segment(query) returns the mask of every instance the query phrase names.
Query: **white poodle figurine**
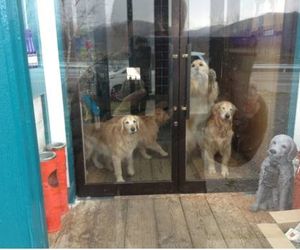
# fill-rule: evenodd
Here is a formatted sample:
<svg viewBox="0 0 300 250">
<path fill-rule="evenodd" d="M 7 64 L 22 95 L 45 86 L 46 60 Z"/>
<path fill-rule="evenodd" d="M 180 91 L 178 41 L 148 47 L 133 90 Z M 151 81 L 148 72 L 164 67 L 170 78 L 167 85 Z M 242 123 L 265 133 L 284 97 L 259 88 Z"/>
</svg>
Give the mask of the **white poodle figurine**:
<svg viewBox="0 0 300 250">
<path fill-rule="evenodd" d="M 259 185 L 256 195 L 256 202 L 252 205 L 250 209 L 255 212 L 259 210 L 286 210 L 292 208 L 292 200 L 294 180 L 294 170 L 292 162 L 297 154 L 297 146 L 291 137 L 282 134 L 276 136 L 271 140 L 268 152 L 268 156 L 262 163 L 260 172 Z"/>
</svg>

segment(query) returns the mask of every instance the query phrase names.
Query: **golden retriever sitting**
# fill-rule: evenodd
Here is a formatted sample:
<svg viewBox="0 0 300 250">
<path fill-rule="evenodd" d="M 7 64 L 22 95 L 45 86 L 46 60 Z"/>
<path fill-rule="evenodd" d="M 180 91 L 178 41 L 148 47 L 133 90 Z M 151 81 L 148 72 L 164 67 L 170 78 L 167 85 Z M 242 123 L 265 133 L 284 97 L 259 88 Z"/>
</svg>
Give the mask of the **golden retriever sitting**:
<svg viewBox="0 0 300 250">
<path fill-rule="evenodd" d="M 147 154 L 146 149 L 149 149 L 154 151 L 158 153 L 162 156 L 167 156 L 168 154 L 169 153 L 165 152 L 157 142 L 157 136 L 159 131 L 159 127 L 165 123 L 170 119 L 170 117 L 167 112 L 160 108 L 156 108 L 155 111 L 155 115 L 153 116 L 144 116 L 140 117 L 140 126 L 139 141 L 138 148 L 143 157 L 147 159 L 151 159 L 151 155 Z"/>
<path fill-rule="evenodd" d="M 124 182 L 121 164 L 124 159 L 128 161 L 127 170 L 128 175 L 133 176 L 135 173 L 132 155 L 134 150 L 137 146 L 139 141 L 139 137 L 138 133 L 139 129 L 140 119 L 138 116 L 128 115 L 122 117 L 116 117 L 106 122 L 101 123 L 100 129 L 96 129 L 92 127 L 85 129 L 85 155 L 86 159 L 92 159 L 96 167 L 102 168 L 103 167 L 98 160 L 98 155 L 103 155 L 107 161 L 105 166 L 110 166 L 111 160 L 114 170 L 114 172 L 117 182 Z"/>
<path fill-rule="evenodd" d="M 190 92 L 190 116 L 187 121 L 186 128 L 186 148 L 188 155 L 197 145 L 197 140 L 196 136 L 200 133 L 197 132 L 206 126 L 205 125 L 211 113 L 211 109 L 218 96 L 219 91 L 218 88 L 218 84 L 216 80 L 216 74 L 214 70 L 209 68 L 205 61 L 200 60 L 196 60 L 192 62 L 191 69 Z"/>
<path fill-rule="evenodd" d="M 215 154 L 218 153 L 222 156 L 221 171 L 223 177 L 229 176 L 228 163 L 231 156 L 231 143 L 233 135 L 232 124 L 232 120 L 237 108 L 230 102 L 226 101 L 222 101 L 215 104 L 212 109 L 212 114 L 204 130 L 204 136 L 203 141 L 204 153 L 203 157 L 205 166 L 208 165 L 208 169 L 210 174 L 215 174 L 216 172 L 214 158 Z"/>
</svg>

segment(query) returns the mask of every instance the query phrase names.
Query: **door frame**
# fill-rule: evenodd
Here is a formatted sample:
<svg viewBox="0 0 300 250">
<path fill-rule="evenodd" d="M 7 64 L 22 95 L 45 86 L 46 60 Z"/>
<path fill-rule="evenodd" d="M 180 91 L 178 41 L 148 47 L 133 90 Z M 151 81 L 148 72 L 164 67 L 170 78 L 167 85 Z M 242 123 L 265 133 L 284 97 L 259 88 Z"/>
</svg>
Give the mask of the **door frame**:
<svg viewBox="0 0 300 250">
<path fill-rule="evenodd" d="M 176 125 L 180 118 L 180 112 L 174 109 L 174 107 L 179 107 L 179 92 L 180 60 L 178 56 L 179 50 L 179 31 L 174 27 L 170 30 L 171 34 L 168 36 L 172 38 L 172 52 L 169 56 L 169 63 L 172 74 L 170 74 L 172 77 L 173 99 L 173 113 L 170 121 L 172 138 L 171 179 L 170 181 L 154 181 L 138 182 L 116 183 L 95 183 L 89 184 L 85 182 L 84 152 L 82 134 L 82 128 L 81 117 L 80 97 L 78 91 L 76 91 L 76 108 L 73 107 L 71 111 L 71 119 L 73 126 L 73 137 L 76 185 L 76 192 L 78 197 L 96 197 L 103 196 L 126 195 L 154 194 L 173 193 L 177 193 L 179 190 L 179 167 L 180 152 L 183 142 L 180 138 L 180 126 Z M 180 13 L 177 11 L 180 7 L 180 0 L 172 0 L 172 23 L 178 20 Z M 159 2 L 165 0 L 155 0 L 153 3 L 159 5 Z"/>
<path fill-rule="evenodd" d="M 177 22 L 180 24 L 173 26 L 170 36 L 173 41 L 173 53 L 170 53 L 169 61 L 172 74 L 173 102 L 171 123 L 172 125 L 172 138 L 171 181 L 164 181 L 158 182 L 152 181 L 148 181 L 141 183 L 136 182 L 118 183 L 107 183 L 85 184 L 85 174 L 83 150 L 82 131 L 81 120 L 77 118 L 80 117 L 79 93 L 76 93 L 77 105 L 76 112 L 71 116 L 76 128 L 77 135 L 73 132 L 73 136 L 74 146 L 76 181 L 77 195 L 80 197 L 93 196 L 97 197 L 102 196 L 125 195 L 155 194 L 170 193 L 206 193 L 208 184 L 219 188 L 213 192 L 218 192 L 245 191 L 243 192 L 254 191 L 252 187 L 256 187 L 258 183 L 258 179 L 245 179 L 235 180 L 235 185 L 231 185 L 231 179 L 205 179 L 192 181 L 186 180 L 186 129 L 187 109 L 189 105 L 189 95 L 186 95 L 189 91 L 186 84 L 189 80 L 190 60 L 190 54 L 189 37 L 184 32 L 183 25 L 185 24 L 185 20 L 188 16 L 186 7 L 181 6 L 183 0 L 172 0 L 172 23 Z M 153 2 L 159 6 L 161 0 L 156 0 Z"/>
</svg>

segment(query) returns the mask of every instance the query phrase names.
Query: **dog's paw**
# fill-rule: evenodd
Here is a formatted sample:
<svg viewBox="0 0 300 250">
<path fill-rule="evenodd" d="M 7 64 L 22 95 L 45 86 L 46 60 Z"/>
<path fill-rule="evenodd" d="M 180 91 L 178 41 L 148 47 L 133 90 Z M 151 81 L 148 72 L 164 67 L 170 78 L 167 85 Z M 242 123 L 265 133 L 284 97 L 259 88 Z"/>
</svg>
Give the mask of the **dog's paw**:
<svg viewBox="0 0 300 250">
<path fill-rule="evenodd" d="M 128 171 L 127 172 L 129 176 L 134 176 L 135 172 L 134 169 L 128 169 Z"/>
<path fill-rule="evenodd" d="M 228 168 L 224 168 L 223 166 L 221 173 L 224 178 L 228 177 L 229 176 L 229 172 Z"/>
<path fill-rule="evenodd" d="M 116 180 L 118 183 L 124 183 L 126 181 L 122 178 L 124 177 L 117 177 Z"/>
<path fill-rule="evenodd" d="M 149 160 L 152 159 L 152 156 L 148 154 L 143 154 L 143 156 L 144 158 Z"/>
<path fill-rule="evenodd" d="M 210 167 L 209 166 L 208 171 L 210 175 L 215 175 L 216 174 L 216 170 L 215 167 Z"/>
<path fill-rule="evenodd" d="M 212 69 L 210 69 L 209 72 L 209 80 L 210 82 L 214 82 L 216 79 L 216 72 Z"/>
<path fill-rule="evenodd" d="M 98 162 L 99 163 L 95 163 L 95 167 L 98 169 L 103 169 L 104 167 L 102 163 Z"/>
<path fill-rule="evenodd" d="M 162 153 L 161 151 L 161 156 L 165 157 L 168 156 L 168 153 L 164 151 Z"/>
<path fill-rule="evenodd" d="M 259 209 L 257 204 L 256 203 L 252 205 L 251 205 L 249 209 L 251 212 L 257 212 Z"/>
</svg>

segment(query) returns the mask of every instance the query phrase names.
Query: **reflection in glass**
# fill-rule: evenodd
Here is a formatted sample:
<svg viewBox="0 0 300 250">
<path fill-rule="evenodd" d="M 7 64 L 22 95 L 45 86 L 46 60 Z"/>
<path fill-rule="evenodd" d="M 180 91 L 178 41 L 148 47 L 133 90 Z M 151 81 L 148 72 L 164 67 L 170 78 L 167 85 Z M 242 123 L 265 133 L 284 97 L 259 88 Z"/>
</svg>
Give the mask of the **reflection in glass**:
<svg viewBox="0 0 300 250">
<path fill-rule="evenodd" d="M 86 181 L 88 183 L 163 181 L 171 181 L 171 133 L 169 108 L 170 104 L 169 97 L 170 86 L 169 75 L 169 42 L 168 25 L 161 25 L 169 22 L 169 12 L 168 1 L 156 1 L 156 5 L 165 7 L 155 9 L 154 1 L 94 0 L 85 0 L 75 1 L 63 1 L 64 13 L 65 56 L 67 63 L 67 68 L 69 88 L 69 99 L 73 116 L 73 131 L 78 137 L 78 144 L 82 141 Z M 79 94 L 79 100 L 75 97 Z M 83 131 L 80 131 L 80 123 Z"/>
<path fill-rule="evenodd" d="M 293 64 L 295 35 L 291 27 L 297 23 L 297 16 L 293 13 L 295 9 L 290 1 L 251 1 L 243 0 L 205 1 L 189 0 L 188 5 L 189 21 L 185 28 L 192 50 L 191 58 L 192 62 L 190 72 L 191 76 L 190 89 L 190 117 L 187 121 L 187 157 L 186 180 L 195 180 L 227 179 L 227 187 L 238 190 L 237 184 L 239 180 L 253 180 L 253 191 L 257 184 L 260 163 L 264 159 L 267 146 L 270 140 L 275 134 L 288 133 L 288 120 L 289 114 L 286 110 L 291 98 L 291 84 L 295 65 Z M 219 95 L 214 102 L 229 101 L 237 107 L 237 112 L 233 115 L 232 126 L 233 135 L 230 145 L 231 152 L 228 164 L 228 174 L 224 174 L 224 168 L 221 163 L 224 157 L 221 150 L 215 150 L 213 159 L 216 165 L 216 172 L 209 169 L 209 162 L 205 154 L 207 148 L 217 148 L 211 142 L 207 142 L 208 127 L 215 117 L 216 105 L 209 105 L 208 98 L 213 86 L 209 82 L 211 69 L 215 72 L 219 91 Z M 203 66 L 200 71 L 203 76 L 197 83 L 202 86 L 197 96 L 209 107 L 204 113 L 206 117 L 204 123 L 198 122 L 192 131 L 190 125 L 201 119 L 201 112 L 196 112 L 195 95 L 193 91 L 195 76 L 195 69 L 201 61 L 209 65 L 209 70 Z M 211 185 L 207 182 L 208 191 L 224 190 L 224 186 L 218 187 Z M 195 9 L 203 12 L 204 19 L 199 19 Z M 202 53 L 203 57 L 193 57 L 194 52 Z M 194 145 L 190 145 L 190 138 L 194 138 Z M 224 138 L 220 138 L 220 145 L 224 143 Z M 217 137 L 216 133 L 210 136 Z M 205 93 L 204 97 L 200 93 Z M 220 130 L 224 127 L 220 126 Z"/>
</svg>

